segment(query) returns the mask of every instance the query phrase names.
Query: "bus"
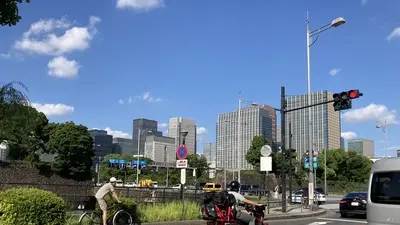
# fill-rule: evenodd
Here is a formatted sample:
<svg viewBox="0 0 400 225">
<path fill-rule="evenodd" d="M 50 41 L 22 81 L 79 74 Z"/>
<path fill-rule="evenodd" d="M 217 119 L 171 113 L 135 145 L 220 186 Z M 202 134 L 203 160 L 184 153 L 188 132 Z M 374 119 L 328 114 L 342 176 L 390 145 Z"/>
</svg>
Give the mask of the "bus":
<svg viewBox="0 0 400 225">
<path fill-rule="evenodd" d="M 386 158 L 375 162 L 372 167 L 369 180 L 367 211 L 367 223 L 373 225 L 379 225 L 400 224 L 400 158 Z"/>
</svg>

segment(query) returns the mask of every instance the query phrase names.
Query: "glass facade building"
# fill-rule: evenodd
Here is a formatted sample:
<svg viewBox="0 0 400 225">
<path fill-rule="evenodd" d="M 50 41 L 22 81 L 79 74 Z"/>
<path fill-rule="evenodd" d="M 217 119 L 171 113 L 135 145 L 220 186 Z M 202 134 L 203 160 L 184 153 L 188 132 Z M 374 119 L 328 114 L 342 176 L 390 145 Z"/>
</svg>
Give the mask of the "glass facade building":
<svg viewBox="0 0 400 225">
<path fill-rule="evenodd" d="M 139 153 L 140 155 L 144 154 L 145 143 L 146 141 L 146 136 L 151 135 L 162 136 L 162 132 L 158 131 L 158 125 L 157 121 L 142 118 L 138 118 L 138 119 L 133 120 L 133 130 L 132 134 L 133 134 L 132 138 L 134 142 L 134 155 L 138 153 L 138 147 L 139 145 Z M 138 145 L 139 138 L 140 135 L 140 142 Z M 139 131 L 140 129 L 140 133 L 139 135 Z"/>
</svg>

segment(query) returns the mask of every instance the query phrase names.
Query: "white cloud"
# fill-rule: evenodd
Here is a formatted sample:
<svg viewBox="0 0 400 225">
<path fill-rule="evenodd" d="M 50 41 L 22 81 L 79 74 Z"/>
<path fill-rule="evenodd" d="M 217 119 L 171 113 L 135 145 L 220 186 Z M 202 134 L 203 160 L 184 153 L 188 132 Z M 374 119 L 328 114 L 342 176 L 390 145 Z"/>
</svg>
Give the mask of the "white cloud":
<svg viewBox="0 0 400 225">
<path fill-rule="evenodd" d="M 63 56 L 58 56 L 49 61 L 48 66 L 49 72 L 48 70 L 48 75 L 62 78 L 72 78 L 77 77 L 80 66 L 75 60 L 69 60 Z"/>
<path fill-rule="evenodd" d="M 120 104 L 124 104 L 126 102 L 130 104 L 136 101 L 145 101 L 151 103 L 157 102 L 161 102 L 164 100 L 159 97 L 157 97 L 153 96 L 150 92 L 145 92 L 141 95 L 138 95 L 134 97 L 130 97 L 126 99 L 120 99 L 119 102 Z"/>
<path fill-rule="evenodd" d="M 368 0 L 361 0 L 361 6 L 365 6 L 368 2 Z"/>
<path fill-rule="evenodd" d="M 162 0 L 117 0 L 117 2 L 116 7 L 120 9 L 129 8 L 139 11 L 149 11 L 153 9 L 158 8 L 164 7 L 164 1 Z"/>
<path fill-rule="evenodd" d="M 331 69 L 329 72 L 330 76 L 335 76 L 342 71 L 341 70 L 340 68 L 333 68 L 335 69 Z"/>
<path fill-rule="evenodd" d="M 29 53 L 33 53 L 43 55 L 48 55 L 57 56 L 75 51 L 82 51 L 88 48 L 90 43 L 97 31 L 95 25 L 100 22 L 100 18 L 92 16 L 89 19 L 89 24 L 85 27 L 72 27 L 72 24 L 64 18 L 57 20 L 53 19 L 45 20 L 41 20 L 31 25 L 29 30 L 24 33 L 21 39 L 16 41 L 13 47 L 16 50 Z M 64 29 L 65 31 L 63 35 L 57 36 L 57 34 L 53 32 L 56 29 Z"/>
<path fill-rule="evenodd" d="M 109 127 L 107 127 L 103 130 L 107 131 L 107 134 L 112 135 L 114 137 L 126 138 L 130 139 L 133 137 L 128 133 L 122 131 L 114 130 L 113 130 Z"/>
<path fill-rule="evenodd" d="M 393 31 L 388 35 L 386 39 L 387 41 L 391 41 L 392 39 L 400 37 L 400 27 L 396 27 L 398 28 L 393 29 Z"/>
<path fill-rule="evenodd" d="M 158 128 L 167 128 L 168 127 L 168 123 L 159 123 L 158 126 Z"/>
<path fill-rule="evenodd" d="M 347 122 L 357 123 L 362 122 L 374 120 L 375 122 L 376 120 L 379 125 L 384 124 L 385 120 L 387 124 L 397 124 L 398 122 L 396 119 L 397 114 L 396 110 L 390 110 L 384 105 L 378 105 L 376 104 L 372 103 L 367 106 L 356 109 L 350 110 L 342 114 L 344 120 Z"/>
<path fill-rule="evenodd" d="M 43 112 L 46 116 L 64 116 L 73 113 L 75 110 L 73 106 L 71 106 L 63 104 L 49 104 L 31 103 L 32 107 L 36 108 L 39 112 Z"/>
<path fill-rule="evenodd" d="M 121 104 L 124 104 L 124 100 L 123 99 L 119 99 L 118 103 L 119 101 L 119 104 L 123 105 Z"/>
<path fill-rule="evenodd" d="M 343 132 L 341 133 L 341 137 L 346 140 L 353 139 L 357 137 L 357 134 L 354 132 L 348 131 L 350 132 Z"/>
<path fill-rule="evenodd" d="M 208 130 L 204 127 L 197 127 L 196 133 L 198 134 L 196 135 L 202 136 L 206 135 L 208 132 Z"/>
</svg>

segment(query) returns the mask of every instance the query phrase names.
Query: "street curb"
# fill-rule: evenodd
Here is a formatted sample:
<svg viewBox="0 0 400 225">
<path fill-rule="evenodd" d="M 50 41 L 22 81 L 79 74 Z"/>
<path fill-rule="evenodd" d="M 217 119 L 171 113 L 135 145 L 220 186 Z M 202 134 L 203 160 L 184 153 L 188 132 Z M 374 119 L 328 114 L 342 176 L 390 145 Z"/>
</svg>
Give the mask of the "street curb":
<svg viewBox="0 0 400 225">
<path fill-rule="evenodd" d="M 273 220 L 283 220 L 288 219 L 303 218 L 314 217 L 322 215 L 326 213 L 326 210 L 321 210 L 317 212 L 307 213 L 302 213 L 294 214 L 290 215 L 290 214 L 285 215 L 267 216 L 264 220 L 264 221 Z M 132 224 L 135 225 L 184 225 L 202 225 L 206 224 L 206 220 L 191 220 L 187 221 L 175 221 L 155 222 L 136 224 Z"/>
<path fill-rule="evenodd" d="M 320 210 L 316 212 L 306 213 L 302 213 L 277 215 L 276 215 L 267 216 L 263 219 L 267 221 L 270 220 L 283 220 L 288 219 L 303 218 L 314 217 L 326 214 L 326 210 Z"/>
</svg>

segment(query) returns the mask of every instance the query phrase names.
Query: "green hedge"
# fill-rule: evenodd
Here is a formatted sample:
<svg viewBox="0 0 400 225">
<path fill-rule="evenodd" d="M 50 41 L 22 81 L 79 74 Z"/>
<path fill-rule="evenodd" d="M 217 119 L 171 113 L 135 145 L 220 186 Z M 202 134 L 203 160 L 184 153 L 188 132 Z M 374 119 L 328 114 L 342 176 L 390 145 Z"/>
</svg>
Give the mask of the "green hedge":
<svg viewBox="0 0 400 225">
<path fill-rule="evenodd" d="M 33 188 L 13 188 L 0 193 L 0 212 L 4 214 L 0 218 L 0 225 L 15 225 L 19 224 L 24 225 L 65 225 L 66 211 L 66 204 L 62 198 L 51 192 Z"/>
</svg>

